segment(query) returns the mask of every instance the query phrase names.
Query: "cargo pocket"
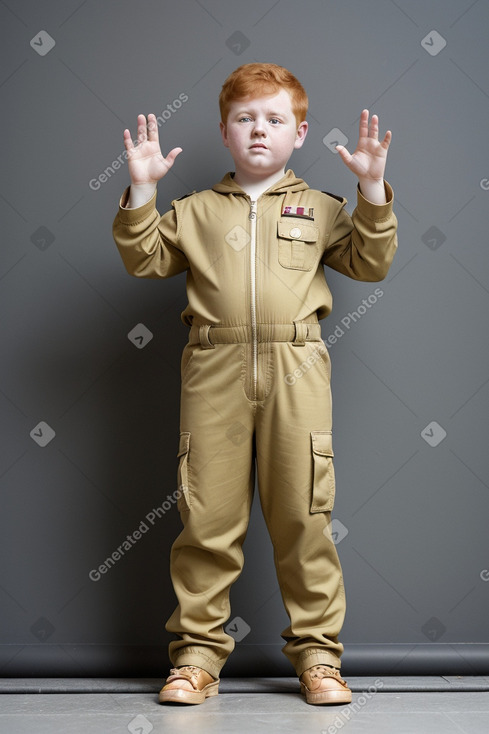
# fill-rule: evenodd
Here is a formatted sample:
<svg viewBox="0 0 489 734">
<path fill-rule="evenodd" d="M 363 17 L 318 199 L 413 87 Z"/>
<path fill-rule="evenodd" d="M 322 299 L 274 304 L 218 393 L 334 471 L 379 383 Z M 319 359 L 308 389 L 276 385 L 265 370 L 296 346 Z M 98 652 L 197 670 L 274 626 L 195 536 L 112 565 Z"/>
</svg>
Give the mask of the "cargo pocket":
<svg viewBox="0 0 489 734">
<path fill-rule="evenodd" d="M 318 233 L 318 227 L 301 219 L 295 219 L 288 217 L 284 217 L 278 223 L 278 259 L 281 266 L 291 269 L 303 270 L 307 271 L 312 269 L 318 263 L 318 249 L 317 245 Z"/>
<path fill-rule="evenodd" d="M 335 478 L 333 460 L 334 454 L 332 448 L 332 431 L 313 431 L 311 435 L 313 463 L 313 475 L 312 496 L 310 513 L 331 511 L 333 509 L 335 496 Z"/>
<path fill-rule="evenodd" d="M 191 504 L 191 498 L 189 486 L 189 466 L 188 464 L 190 448 L 190 432 L 183 432 L 180 434 L 179 447 L 177 457 L 179 461 L 177 476 L 178 493 L 177 500 L 177 507 L 180 512 L 189 511 Z"/>
</svg>

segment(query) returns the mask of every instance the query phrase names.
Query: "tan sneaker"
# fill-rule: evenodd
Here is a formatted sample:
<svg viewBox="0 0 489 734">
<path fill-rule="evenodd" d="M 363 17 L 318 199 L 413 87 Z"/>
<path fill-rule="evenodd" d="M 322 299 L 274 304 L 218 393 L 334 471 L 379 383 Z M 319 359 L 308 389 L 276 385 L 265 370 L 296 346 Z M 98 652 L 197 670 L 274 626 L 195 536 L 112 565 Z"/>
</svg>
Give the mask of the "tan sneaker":
<svg viewBox="0 0 489 734">
<path fill-rule="evenodd" d="M 214 696 L 218 694 L 219 679 L 215 679 L 208 673 L 204 670 L 198 667 L 189 665 L 171 669 L 170 676 L 166 679 L 166 683 L 159 693 L 159 703 L 172 702 L 191 704 L 200 704 L 208 697 Z"/>
<path fill-rule="evenodd" d="M 352 695 L 351 691 L 348 687 L 346 681 L 341 678 L 340 671 L 324 664 L 320 664 L 307 669 L 300 677 L 301 692 L 305 697 L 308 704 L 339 704 L 350 703 L 352 699 Z"/>
</svg>

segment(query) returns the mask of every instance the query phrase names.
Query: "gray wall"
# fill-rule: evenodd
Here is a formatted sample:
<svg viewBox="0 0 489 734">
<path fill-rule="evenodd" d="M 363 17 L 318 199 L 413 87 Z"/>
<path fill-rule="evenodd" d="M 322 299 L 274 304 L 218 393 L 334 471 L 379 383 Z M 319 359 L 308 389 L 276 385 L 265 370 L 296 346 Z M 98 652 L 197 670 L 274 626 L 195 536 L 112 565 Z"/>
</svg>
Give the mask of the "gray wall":
<svg viewBox="0 0 489 734">
<path fill-rule="evenodd" d="M 213 185 L 233 164 L 219 138 L 217 98 L 223 80 L 237 65 L 259 59 L 290 67 L 310 92 L 309 136 L 303 149 L 295 153 L 289 165 L 313 187 L 346 195 L 353 210 L 356 180 L 323 141 L 337 127 L 354 145 L 362 107 L 379 113 L 381 128 L 394 131 L 386 176 L 395 188 L 400 248 L 385 282 L 365 285 L 328 272 L 335 300 L 333 314 L 323 325 L 333 364 L 334 425 L 338 490 L 334 527 L 346 581 L 348 612 L 343 634 L 346 672 L 443 672 L 448 674 L 488 672 L 489 577 L 487 423 L 489 390 L 488 357 L 489 256 L 488 252 L 489 160 L 487 153 L 489 102 L 487 37 L 489 5 L 485 0 L 341 0 L 258 0 L 104 1 L 0 2 L 2 53 L 0 84 L 2 142 L 0 304 L 1 321 L 0 586 L 1 675 L 164 675 L 168 667 L 165 621 L 175 605 L 168 569 L 169 548 L 181 525 L 175 505 L 180 353 L 187 336 L 178 316 L 186 304 L 184 275 L 166 282 L 133 280 L 125 272 L 110 233 L 119 198 L 129 179 L 121 141 L 124 126 L 134 131 L 137 112 L 165 112 L 160 134 L 165 152 L 178 145 L 185 150 L 159 189 L 158 208 L 165 212 L 172 198 Z M 287 623 L 275 577 L 269 539 L 255 501 L 243 574 L 232 590 L 231 632 L 239 639 L 225 674 L 293 674 L 282 653 L 280 633 Z M 128 538 L 125 552 L 108 572 L 94 581 L 89 575 Z M 177 110 L 180 94 L 189 97 Z"/>
</svg>

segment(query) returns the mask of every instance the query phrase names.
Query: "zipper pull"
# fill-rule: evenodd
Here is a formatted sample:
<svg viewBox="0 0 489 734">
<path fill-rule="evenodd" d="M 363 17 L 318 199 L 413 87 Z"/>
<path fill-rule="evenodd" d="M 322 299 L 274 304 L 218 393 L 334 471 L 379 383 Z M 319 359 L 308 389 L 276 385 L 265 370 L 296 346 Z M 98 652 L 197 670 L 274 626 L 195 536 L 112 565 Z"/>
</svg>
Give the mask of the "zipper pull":
<svg viewBox="0 0 489 734">
<path fill-rule="evenodd" d="M 251 205 L 250 209 L 249 216 L 248 215 L 249 220 L 254 220 L 256 217 L 256 201 L 251 201 Z"/>
</svg>

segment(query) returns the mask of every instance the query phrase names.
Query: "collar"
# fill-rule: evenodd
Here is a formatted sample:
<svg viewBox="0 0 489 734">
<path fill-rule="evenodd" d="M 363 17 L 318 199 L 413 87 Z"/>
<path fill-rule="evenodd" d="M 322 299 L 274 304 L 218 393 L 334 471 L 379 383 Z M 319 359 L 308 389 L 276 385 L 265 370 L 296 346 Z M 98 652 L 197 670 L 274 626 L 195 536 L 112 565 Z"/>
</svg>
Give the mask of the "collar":
<svg viewBox="0 0 489 734">
<path fill-rule="evenodd" d="M 296 191 L 302 191 L 310 188 L 304 180 L 297 177 L 291 169 L 288 169 L 283 177 L 263 193 L 265 194 L 292 193 Z M 234 180 L 234 172 L 228 172 L 221 180 L 221 181 L 212 187 L 212 190 L 224 194 L 246 194 L 243 190 Z"/>
</svg>

